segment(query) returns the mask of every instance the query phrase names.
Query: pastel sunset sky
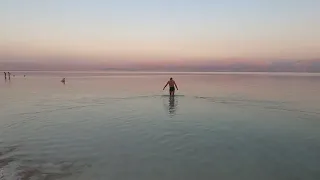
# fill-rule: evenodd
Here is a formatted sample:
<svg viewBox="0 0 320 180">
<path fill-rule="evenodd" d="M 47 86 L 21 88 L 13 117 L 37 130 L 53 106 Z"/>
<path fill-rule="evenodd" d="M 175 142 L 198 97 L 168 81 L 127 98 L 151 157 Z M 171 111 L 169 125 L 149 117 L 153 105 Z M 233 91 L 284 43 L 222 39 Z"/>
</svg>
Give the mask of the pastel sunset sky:
<svg viewBox="0 0 320 180">
<path fill-rule="evenodd" d="M 0 0 L 0 62 L 9 61 L 54 61 L 59 60 L 68 61 L 92 61 L 103 62 L 114 61 L 118 63 L 130 61 L 135 62 L 165 61 L 165 62 L 184 59 L 193 62 L 203 59 L 211 61 L 221 61 L 234 58 L 258 61 L 283 59 L 288 60 L 304 60 L 320 58 L 320 1 L 316 0 Z"/>
</svg>

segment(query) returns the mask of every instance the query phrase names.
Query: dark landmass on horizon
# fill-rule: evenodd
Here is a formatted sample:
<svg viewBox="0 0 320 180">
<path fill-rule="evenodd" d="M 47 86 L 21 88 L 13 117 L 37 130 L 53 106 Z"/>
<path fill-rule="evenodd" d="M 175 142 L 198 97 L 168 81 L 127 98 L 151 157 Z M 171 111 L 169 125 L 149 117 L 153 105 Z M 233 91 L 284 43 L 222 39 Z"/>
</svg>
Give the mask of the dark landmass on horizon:
<svg viewBox="0 0 320 180">
<path fill-rule="evenodd" d="M 55 63 L 50 61 L 50 63 L 46 62 L 41 63 L 37 62 L 0 62 L 0 71 L 133 71 L 178 72 L 299 72 L 320 73 L 320 59 L 318 60 L 311 60 L 289 61 L 270 61 L 266 63 L 257 62 L 251 61 L 246 62 L 246 61 L 235 62 L 229 61 L 225 62 L 221 61 L 211 61 L 188 64 L 189 63 L 159 63 L 155 64 L 149 63 L 134 63 L 118 65 L 114 65 L 106 63 L 93 63 L 59 62 Z"/>
</svg>

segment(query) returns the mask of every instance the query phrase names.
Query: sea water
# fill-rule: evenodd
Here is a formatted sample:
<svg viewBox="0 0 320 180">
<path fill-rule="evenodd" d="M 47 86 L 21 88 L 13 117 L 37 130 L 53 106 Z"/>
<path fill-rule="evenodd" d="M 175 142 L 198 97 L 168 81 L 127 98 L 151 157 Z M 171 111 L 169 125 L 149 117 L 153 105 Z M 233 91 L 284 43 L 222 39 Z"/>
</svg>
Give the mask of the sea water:
<svg viewBox="0 0 320 180">
<path fill-rule="evenodd" d="M 308 180 L 320 180 L 320 74 L 228 73 L 135 73 L 75 72 L 12 72 L 17 75 L 9 80 L 0 80 L 0 180 L 26 179 L 97 180 L 193 180 L 197 179 L 242 180 L 291 180 L 295 179 Z M 169 90 L 161 90 L 170 77 L 174 78 L 179 88 L 174 98 L 167 95 Z M 65 85 L 59 81 L 65 77 Z"/>
</svg>

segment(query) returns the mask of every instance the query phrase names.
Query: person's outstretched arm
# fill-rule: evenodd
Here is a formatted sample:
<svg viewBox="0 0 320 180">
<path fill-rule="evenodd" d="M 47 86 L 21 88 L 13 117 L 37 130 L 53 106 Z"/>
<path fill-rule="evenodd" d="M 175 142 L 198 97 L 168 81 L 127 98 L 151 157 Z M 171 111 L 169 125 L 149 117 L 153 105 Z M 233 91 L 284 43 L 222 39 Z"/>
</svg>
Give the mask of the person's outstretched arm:
<svg viewBox="0 0 320 180">
<path fill-rule="evenodd" d="M 175 82 L 174 84 L 178 91 L 178 89 L 177 84 Z"/>
<path fill-rule="evenodd" d="M 166 88 L 169 83 L 168 81 L 167 84 L 164 86 L 163 90 Z"/>
</svg>

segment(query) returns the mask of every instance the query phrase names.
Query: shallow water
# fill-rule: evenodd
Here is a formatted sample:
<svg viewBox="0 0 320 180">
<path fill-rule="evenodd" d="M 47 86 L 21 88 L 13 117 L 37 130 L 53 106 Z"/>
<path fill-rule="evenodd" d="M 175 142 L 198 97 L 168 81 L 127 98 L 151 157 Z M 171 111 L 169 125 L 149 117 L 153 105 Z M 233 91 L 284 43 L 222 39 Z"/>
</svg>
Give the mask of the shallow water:
<svg viewBox="0 0 320 180">
<path fill-rule="evenodd" d="M 22 77 L 23 72 L 16 72 L 17 76 L 9 81 L 0 81 L 0 179 L 59 179 L 63 180 L 114 179 L 120 180 L 124 179 L 151 180 L 149 179 L 186 180 L 202 179 L 245 180 L 290 180 L 294 179 L 313 180 L 320 180 L 320 76 L 316 74 L 245 74 L 177 73 L 173 75 L 180 89 L 175 98 L 171 98 L 161 89 L 171 74 L 161 73 L 98 73 L 28 72 L 26 78 Z M 67 84 L 59 83 L 62 77 L 67 77 Z"/>
</svg>

